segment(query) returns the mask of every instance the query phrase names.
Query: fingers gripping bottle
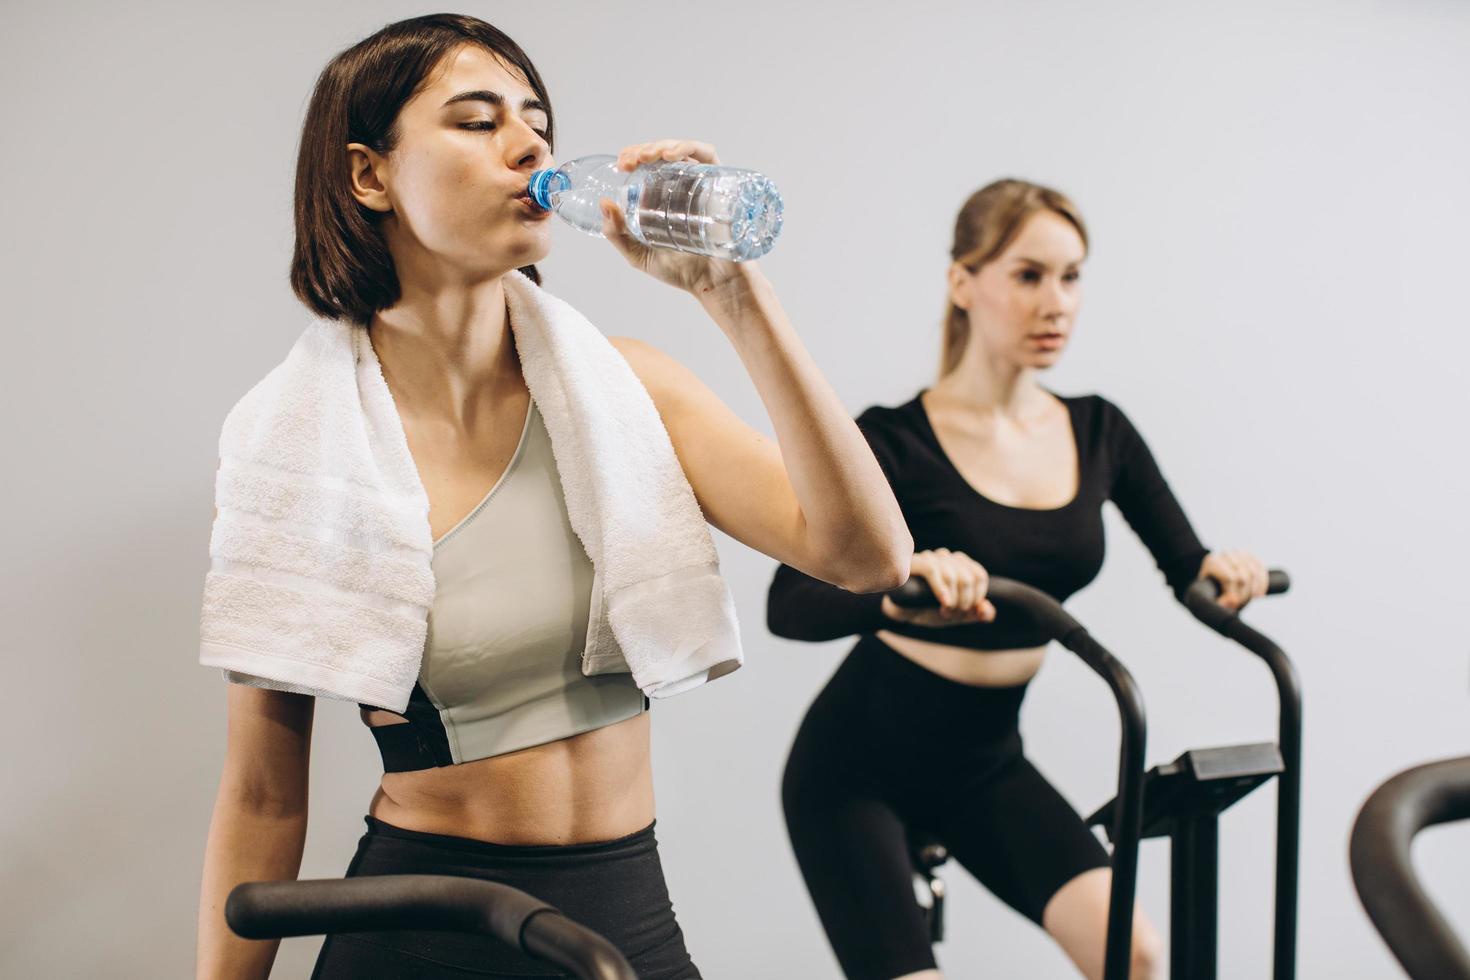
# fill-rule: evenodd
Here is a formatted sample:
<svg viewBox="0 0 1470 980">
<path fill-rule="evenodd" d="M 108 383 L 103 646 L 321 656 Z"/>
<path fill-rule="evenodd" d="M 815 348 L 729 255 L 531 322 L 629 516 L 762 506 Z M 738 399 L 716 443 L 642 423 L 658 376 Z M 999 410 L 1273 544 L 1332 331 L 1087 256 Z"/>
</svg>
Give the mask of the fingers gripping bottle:
<svg viewBox="0 0 1470 980">
<path fill-rule="evenodd" d="M 614 155 L 580 157 L 555 169 L 533 172 L 528 192 L 537 205 L 556 214 L 580 230 L 600 237 L 603 219 L 598 202 L 610 197 L 623 211 L 630 233 L 644 244 L 740 261 L 758 258 L 770 250 L 782 226 L 782 199 L 774 183 L 762 174 L 746 169 L 691 162 L 661 162 L 642 165 L 632 171 L 618 171 Z"/>
</svg>

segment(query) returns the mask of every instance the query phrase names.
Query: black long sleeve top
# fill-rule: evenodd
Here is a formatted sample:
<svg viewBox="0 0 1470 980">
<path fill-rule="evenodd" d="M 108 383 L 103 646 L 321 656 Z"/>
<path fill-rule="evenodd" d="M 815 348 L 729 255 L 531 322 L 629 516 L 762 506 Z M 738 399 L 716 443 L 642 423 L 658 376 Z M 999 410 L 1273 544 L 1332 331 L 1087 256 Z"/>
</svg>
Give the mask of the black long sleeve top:
<svg viewBox="0 0 1470 980">
<path fill-rule="evenodd" d="M 1095 579 L 1104 559 L 1103 503 L 1111 499 L 1154 557 L 1168 584 L 1180 597 L 1196 576 L 1206 552 L 1142 438 L 1121 410 L 1099 395 L 1060 398 L 1070 413 L 1078 459 L 1078 492 L 1069 503 L 1053 509 L 1014 508 L 989 500 L 962 477 L 939 444 L 920 397 L 894 408 L 871 407 L 857 419 L 902 508 L 918 552 L 942 547 L 969 555 L 994 576 L 1020 580 L 1063 601 Z M 778 636 L 817 642 L 881 629 L 934 642 L 977 649 L 1018 649 L 1044 645 L 1048 636 L 1018 610 L 999 608 L 995 622 L 945 627 L 919 627 L 889 619 L 881 610 L 882 594 L 853 594 L 783 565 L 778 568 L 768 594 L 768 628 Z"/>
</svg>

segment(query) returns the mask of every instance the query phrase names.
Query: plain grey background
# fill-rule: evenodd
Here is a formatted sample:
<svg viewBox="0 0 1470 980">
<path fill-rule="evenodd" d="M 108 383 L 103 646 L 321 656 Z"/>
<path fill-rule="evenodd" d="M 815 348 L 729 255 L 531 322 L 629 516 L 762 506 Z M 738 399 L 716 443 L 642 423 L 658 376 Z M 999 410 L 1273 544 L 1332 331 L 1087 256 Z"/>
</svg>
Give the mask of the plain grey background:
<svg viewBox="0 0 1470 980">
<path fill-rule="evenodd" d="M 905 400 L 933 377 L 952 215 L 969 192 L 1006 174 L 1056 184 L 1079 202 L 1094 240 L 1076 344 L 1047 382 L 1063 392 L 1103 391 L 1132 414 L 1209 545 L 1248 548 L 1295 574 L 1295 591 L 1249 613 L 1297 658 L 1307 694 L 1300 960 L 1302 977 L 1392 977 L 1398 972 L 1358 906 L 1346 868 L 1346 834 L 1360 800 L 1395 769 L 1468 750 L 1470 643 L 1465 639 L 1467 270 L 1470 265 L 1470 4 L 1440 0 L 1230 3 L 740 3 L 469 3 L 524 45 L 551 86 L 563 159 L 668 135 L 712 140 L 725 160 L 772 174 L 787 197 L 786 231 L 765 266 L 804 338 L 850 409 Z M 387 22 L 434 8 L 362 0 L 352 3 L 5 4 L 0 65 L 5 140 L 3 204 L 4 438 L 5 804 L 0 809 L 0 976 L 162 977 L 189 973 L 203 842 L 224 745 L 224 683 L 194 662 L 219 426 L 232 403 L 284 356 L 308 318 L 286 287 L 294 145 L 314 78 L 332 54 Z M 836 977 L 836 970 L 787 848 L 776 792 L 785 752 L 802 712 L 847 647 L 778 642 L 763 630 L 769 559 L 719 541 L 747 640 L 747 667 L 710 687 L 655 707 L 659 832 L 672 893 L 692 950 L 708 978 Z M 1191 746 L 1265 740 L 1275 731 L 1271 686 L 1262 666 L 1201 629 L 1170 598 L 1143 549 L 1111 511 L 1107 568 L 1070 606 L 1137 674 L 1149 706 L 1151 764 Z M 731 348 L 693 302 L 628 269 L 606 244 L 560 227 L 546 282 L 609 333 L 642 336 L 689 364 L 753 425 L 770 428 Z M 1111 795 L 1117 723 L 1103 686 L 1063 653 L 1055 653 L 1031 690 L 1022 722 L 1031 756 L 1084 813 Z M 318 711 L 310 833 L 302 876 L 342 874 L 380 768 L 352 706 L 329 702 Z M 1222 977 L 1267 975 L 1273 788 L 1231 810 L 1222 823 Z M 1069 976 L 1065 962 L 1046 937 L 951 867 L 951 935 L 939 955 L 950 977 Z M 1416 851 L 1425 876 L 1460 928 L 1470 930 L 1470 828 L 1433 830 Z M 1158 922 L 1167 919 L 1167 847 L 1145 844 L 1139 897 Z M 276 976 L 304 976 L 318 942 L 284 943 Z"/>
</svg>

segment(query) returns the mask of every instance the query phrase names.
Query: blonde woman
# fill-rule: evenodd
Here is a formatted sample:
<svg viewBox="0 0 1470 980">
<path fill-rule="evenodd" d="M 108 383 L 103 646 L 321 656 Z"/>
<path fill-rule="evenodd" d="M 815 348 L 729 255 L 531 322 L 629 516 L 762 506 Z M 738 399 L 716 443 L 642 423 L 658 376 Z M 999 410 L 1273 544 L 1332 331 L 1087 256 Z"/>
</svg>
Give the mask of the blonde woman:
<svg viewBox="0 0 1470 980">
<path fill-rule="evenodd" d="M 1002 180 L 974 193 L 958 215 L 948 274 L 949 304 L 939 381 L 903 406 L 870 408 L 857 420 L 890 480 L 915 541 L 912 573 L 925 578 L 941 602 L 939 610 L 903 610 L 885 596 L 851 594 L 789 567 L 780 568 L 770 589 L 768 619 L 776 634 L 815 642 L 856 634 L 862 637 L 810 709 L 791 749 L 782 789 L 789 834 L 810 892 L 842 967 L 853 980 L 931 980 L 940 976 L 912 890 L 906 835 L 912 828 L 936 835 L 977 879 L 1013 908 L 1044 928 L 1089 979 L 1102 975 L 1110 881 L 1108 856 L 1074 810 L 1025 757 L 1016 721 L 1027 685 L 1042 664 L 1046 637 L 1034 624 L 1011 614 L 999 617 L 985 597 L 988 574 L 1021 580 L 1063 601 L 1093 580 L 1104 561 L 1102 505 L 1112 500 L 1154 556 L 1168 584 L 1180 595 L 1196 577 L 1211 576 L 1223 585 L 1222 603 L 1237 608 L 1266 588 L 1266 569 L 1250 554 L 1208 551 L 1196 536 L 1139 433 L 1117 407 L 1100 396 L 1061 397 L 1043 387 L 1040 375 L 1058 361 L 1075 327 L 1088 237 L 1077 207 L 1059 192 L 1020 180 Z M 1155 977 L 1159 940 L 1147 917 L 1135 914 L 1132 977 Z"/>
</svg>

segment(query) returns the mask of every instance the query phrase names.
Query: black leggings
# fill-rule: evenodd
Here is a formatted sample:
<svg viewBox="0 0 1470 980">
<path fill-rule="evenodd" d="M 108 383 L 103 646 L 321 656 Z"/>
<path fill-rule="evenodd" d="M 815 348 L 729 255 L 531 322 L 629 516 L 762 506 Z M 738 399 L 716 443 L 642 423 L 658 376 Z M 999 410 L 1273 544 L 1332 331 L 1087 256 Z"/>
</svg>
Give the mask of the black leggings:
<svg viewBox="0 0 1470 980">
<path fill-rule="evenodd" d="M 561 846 L 512 846 L 406 830 L 366 817 L 368 828 L 347 871 L 347 877 L 401 874 L 445 874 L 486 879 L 518 887 L 606 937 L 622 950 L 642 980 L 699 980 L 700 974 L 690 960 L 666 890 L 652 825 L 634 835 L 609 842 Z M 461 980 L 468 977 L 515 978 L 568 976 L 549 964 L 531 958 L 487 935 L 434 931 L 405 931 L 331 935 L 323 945 L 311 980 Z"/>
<path fill-rule="evenodd" d="M 915 897 L 907 839 L 911 831 L 927 833 L 944 843 L 956 860 L 1001 900 L 1039 924 L 1046 904 L 1062 885 L 1085 871 L 1110 865 L 1107 853 L 1074 810 L 1023 755 L 1017 721 L 1026 686 L 999 688 L 965 685 L 943 679 L 868 635 L 857 644 L 809 709 L 791 750 L 782 787 L 788 833 L 808 888 L 835 953 L 849 980 L 883 980 L 936 967 L 927 930 Z"/>
</svg>

